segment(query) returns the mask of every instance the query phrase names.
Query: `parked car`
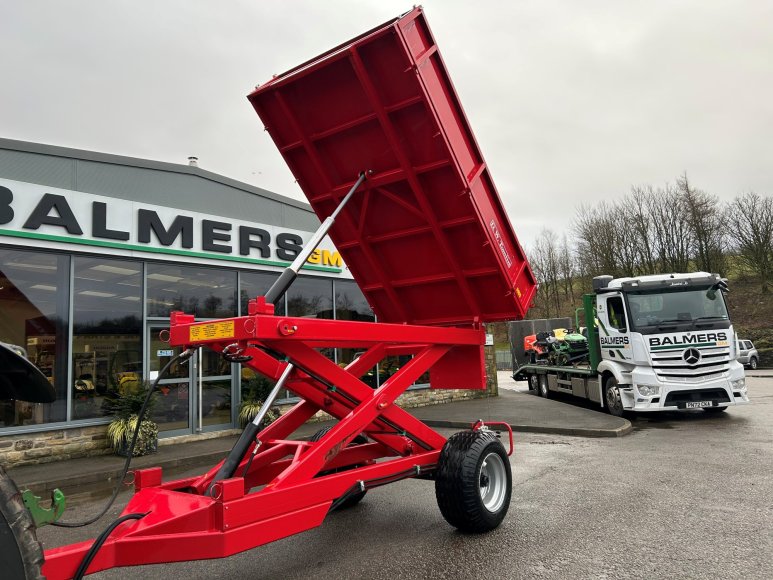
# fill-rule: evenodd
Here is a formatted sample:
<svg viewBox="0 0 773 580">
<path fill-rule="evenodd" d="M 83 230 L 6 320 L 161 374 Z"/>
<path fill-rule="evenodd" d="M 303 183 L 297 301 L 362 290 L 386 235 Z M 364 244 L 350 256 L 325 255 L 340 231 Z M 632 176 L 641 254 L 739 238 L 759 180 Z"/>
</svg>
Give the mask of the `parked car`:
<svg viewBox="0 0 773 580">
<path fill-rule="evenodd" d="M 745 366 L 746 366 L 753 370 L 757 368 L 759 360 L 759 354 L 751 340 L 739 340 L 739 352 L 738 361 Z"/>
</svg>

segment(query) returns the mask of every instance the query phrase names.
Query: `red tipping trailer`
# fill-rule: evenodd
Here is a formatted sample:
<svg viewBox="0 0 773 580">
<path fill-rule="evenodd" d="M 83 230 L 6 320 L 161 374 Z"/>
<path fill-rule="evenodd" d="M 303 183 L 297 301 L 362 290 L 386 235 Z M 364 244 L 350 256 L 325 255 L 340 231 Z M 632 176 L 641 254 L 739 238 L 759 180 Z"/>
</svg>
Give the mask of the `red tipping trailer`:
<svg viewBox="0 0 773 580">
<path fill-rule="evenodd" d="M 268 408 L 281 388 L 291 389 L 302 400 L 275 422 L 262 429 L 263 413 L 249 424 L 227 458 L 205 475 L 163 483 L 160 467 L 136 472 L 135 492 L 114 532 L 104 534 L 93 549 L 91 541 L 47 550 L 43 571 L 50 580 L 75 577 L 79 568 L 90 573 L 110 567 L 228 556 L 320 525 L 330 510 L 357 503 L 370 488 L 410 477 L 434 480 L 438 505 L 447 522 L 463 531 L 480 532 L 498 527 L 509 507 L 512 480 L 507 450 L 487 426 L 479 422 L 447 439 L 393 403 L 397 397 L 427 371 L 433 388 L 485 388 L 483 322 L 524 317 L 536 289 L 534 278 L 511 227 L 420 8 L 414 10 L 274 79 L 248 96 L 324 225 L 266 295 L 250 301 L 248 316 L 199 323 L 192 316 L 176 311 L 170 319 L 169 342 L 189 355 L 197 348 L 208 348 L 277 381 L 263 408 Z M 275 315 L 274 306 L 320 239 L 328 232 L 378 316 L 379 323 L 321 320 Z M 368 370 L 389 355 L 412 355 L 412 359 L 375 390 L 361 380 Z M 338 421 L 308 441 L 291 440 L 294 431 L 321 409 Z M 364 352 L 344 369 L 322 355 L 320 349 L 345 347 Z"/>
<path fill-rule="evenodd" d="M 321 218 L 331 214 L 363 168 L 371 169 L 363 193 L 353 198 L 329 233 L 380 321 L 417 324 L 464 324 L 524 318 L 536 290 L 535 279 L 512 229 L 421 8 L 415 10 L 268 81 L 248 97 L 313 208 Z"/>
</svg>

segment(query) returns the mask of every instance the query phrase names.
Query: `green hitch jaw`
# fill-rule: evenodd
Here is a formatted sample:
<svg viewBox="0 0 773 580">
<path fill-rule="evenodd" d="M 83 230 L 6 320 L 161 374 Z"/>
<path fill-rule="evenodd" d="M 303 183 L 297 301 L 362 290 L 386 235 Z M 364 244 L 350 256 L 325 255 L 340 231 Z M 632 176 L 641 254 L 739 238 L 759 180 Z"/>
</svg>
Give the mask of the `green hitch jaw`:
<svg viewBox="0 0 773 580">
<path fill-rule="evenodd" d="M 47 509 L 40 506 L 40 497 L 34 495 L 31 490 L 26 490 L 22 492 L 22 498 L 25 505 L 32 517 L 37 528 L 56 522 L 63 514 L 66 508 L 66 504 L 65 495 L 57 488 L 51 493 L 51 507 Z"/>
</svg>

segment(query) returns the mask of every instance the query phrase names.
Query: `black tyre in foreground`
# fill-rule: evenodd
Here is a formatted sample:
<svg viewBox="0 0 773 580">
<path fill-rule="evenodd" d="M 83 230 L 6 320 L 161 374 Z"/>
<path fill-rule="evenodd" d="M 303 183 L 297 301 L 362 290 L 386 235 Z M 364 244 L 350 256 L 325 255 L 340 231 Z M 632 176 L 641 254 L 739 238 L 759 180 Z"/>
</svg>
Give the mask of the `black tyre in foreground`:
<svg viewBox="0 0 773 580">
<path fill-rule="evenodd" d="M 0 466 L 0 577 L 5 578 L 23 580 L 42 580 L 41 568 L 43 561 L 43 552 L 41 546 L 36 537 L 36 528 L 31 516 L 23 502 L 21 494 L 14 483 Z"/>
<path fill-rule="evenodd" d="M 353 506 L 360 502 L 365 496 L 368 490 L 352 493 L 334 508 L 337 509 L 345 509 Z M 332 428 L 332 425 L 318 430 L 315 434 L 310 437 L 309 441 L 314 442 L 321 440 Z M 360 465 L 353 465 L 320 472 L 319 476 L 323 476 L 329 474 L 348 470 L 353 468 L 360 467 Z M 360 445 L 368 442 L 368 438 L 361 434 L 352 440 L 351 445 Z"/>
<path fill-rule="evenodd" d="M 497 437 L 491 431 L 464 431 L 455 434 L 448 439 L 440 454 L 435 484 L 436 497 L 441 513 L 448 523 L 464 532 L 479 533 L 490 531 L 499 526 L 508 511 L 512 489 L 512 474 L 506 451 Z"/>
</svg>

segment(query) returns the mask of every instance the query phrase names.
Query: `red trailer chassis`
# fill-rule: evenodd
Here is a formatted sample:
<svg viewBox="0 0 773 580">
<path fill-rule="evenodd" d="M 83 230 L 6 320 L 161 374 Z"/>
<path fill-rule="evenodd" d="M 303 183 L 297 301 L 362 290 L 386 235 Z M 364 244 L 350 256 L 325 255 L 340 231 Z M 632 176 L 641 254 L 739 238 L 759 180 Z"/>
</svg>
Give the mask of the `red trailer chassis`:
<svg viewBox="0 0 773 580">
<path fill-rule="evenodd" d="M 394 404 L 396 399 L 427 370 L 439 385 L 483 387 L 482 350 L 484 335 L 482 328 L 447 328 L 295 318 L 272 315 L 273 307 L 260 298 L 250 303 L 250 316 L 196 324 L 190 315 L 172 313 L 169 342 L 174 346 L 207 347 L 219 352 L 229 347 L 253 358 L 243 364 L 269 377 L 278 379 L 288 363 L 277 359 L 277 353 L 289 358 L 295 366 L 286 385 L 303 400 L 258 434 L 259 450 L 254 443 L 240 464 L 236 476 L 211 484 L 220 465 L 201 476 L 164 483 L 160 467 L 142 470 L 135 473 L 135 493 L 123 513 L 146 513 L 142 519 L 122 523 L 105 543 L 89 567 L 88 573 L 118 566 L 225 557 L 320 525 L 336 499 L 347 494 L 408 477 L 432 477 L 446 438 Z M 51 580 L 71 578 L 93 543 L 89 541 L 46 551 L 43 573 Z M 316 442 L 288 440 L 292 433 L 321 409 L 339 421 L 322 439 Z M 377 389 L 370 388 L 360 377 L 387 355 L 407 355 L 414 357 Z M 315 349 L 332 347 L 366 349 L 363 354 L 343 369 Z M 361 433 L 369 437 L 367 444 L 348 446 Z"/>
</svg>

